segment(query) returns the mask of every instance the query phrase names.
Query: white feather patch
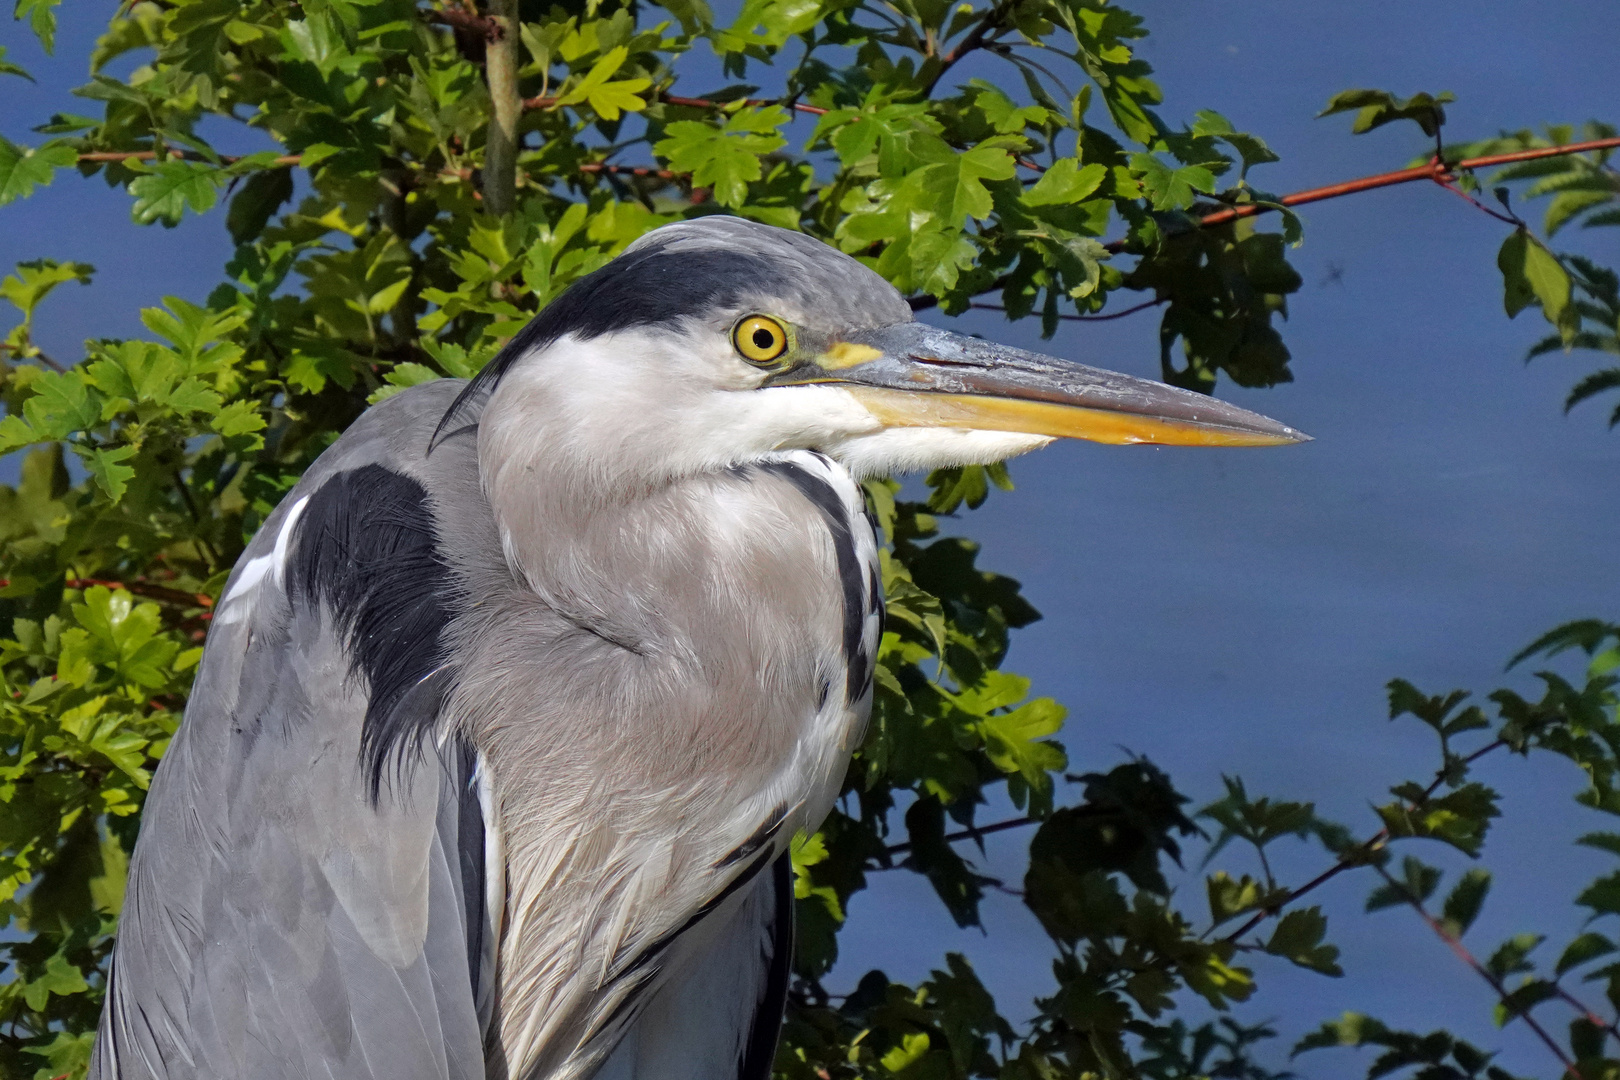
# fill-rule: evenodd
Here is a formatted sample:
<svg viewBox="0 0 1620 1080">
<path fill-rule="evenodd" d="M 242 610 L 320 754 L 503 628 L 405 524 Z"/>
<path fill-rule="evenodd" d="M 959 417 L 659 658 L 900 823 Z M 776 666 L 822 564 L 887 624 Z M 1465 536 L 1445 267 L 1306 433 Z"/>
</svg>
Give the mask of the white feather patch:
<svg viewBox="0 0 1620 1080">
<path fill-rule="evenodd" d="M 267 578 L 273 584 L 279 584 L 284 574 L 288 550 L 296 524 L 308 501 L 309 496 L 303 496 L 294 503 L 281 523 L 272 552 L 249 560 L 242 568 L 235 582 L 222 600 L 218 621 L 227 624 L 237 623 L 246 619 L 253 609 L 252 596 Z"/>
</svg>

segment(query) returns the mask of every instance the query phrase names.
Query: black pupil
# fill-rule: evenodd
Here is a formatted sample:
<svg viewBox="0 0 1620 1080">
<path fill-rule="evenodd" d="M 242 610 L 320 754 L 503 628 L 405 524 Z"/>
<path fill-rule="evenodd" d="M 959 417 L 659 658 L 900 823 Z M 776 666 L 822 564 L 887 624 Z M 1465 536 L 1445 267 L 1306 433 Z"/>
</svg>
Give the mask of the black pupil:
<svg viewBox="0 0 1620 1080">
<path fill-rule="evenodd" d="M 761 327 L 754 330 L 752 334 L 752 340 L 757 349 L 764 351 L 771 349 L 777 343 L 774 333 L 768 329 Z"/>
</svg>

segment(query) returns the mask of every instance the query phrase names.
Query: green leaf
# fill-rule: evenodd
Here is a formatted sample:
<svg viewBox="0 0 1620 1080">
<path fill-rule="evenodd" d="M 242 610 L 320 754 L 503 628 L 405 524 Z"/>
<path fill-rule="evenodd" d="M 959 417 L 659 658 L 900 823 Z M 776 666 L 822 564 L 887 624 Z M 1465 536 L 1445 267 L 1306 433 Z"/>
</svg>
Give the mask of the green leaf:
<svg viewBox="0 0 1620 1080">
<path fill-rule="evenodd" d="M 1291 1051 L 1291 1057 L 1310 1050 L 1344 1046 L 1351 1047 L 1372 1044 L 1387 1044 L 1391 1031 L 1381 1022 L 1363 1014 L 1346 1012 L 1337 1021 L 1327 1021 L 1316 1031 L 1302 1038 Z"/>
<path fill-rule="evenodd" d="M 1560 977 L 1569 971 L 1598 957 L 1614 952 L 1616 947 L 1611 941 L 1602 935 L 1594 932 L 1585 932 L 1573 939 L 1560 956 L 1555 968 L 1555 974 Z"/>
<path fill-rule="evenodd" d="M 55 10 L 62 0 L 16 0 L 14 11 L 14 19 L 19 21 L 26 20 L 30 28 L 38 39 L 47 55 L 53 54 L 57 24 Z"/>
<path fill-rule="evenodd" d="M 1557 193 L 1549 204 L 1544 218 L 1544 229 L 1549 238 L 1571 220 L 1595 206 L 1607 204 L 1616 198 L 1614 190 L 1570 190 Z"/>
<path fill-rule="evenodd" d="M 125 445 L 111 448 L 97 449 L 84 456 L 86 466 L 99 485 L 114 502 L 119 501 L 125 492 L 128 482 L 134 478 L 136 470 L 121 463 L 137 453 L 137 447 Z"/>
<path fill-rule="evenodd" d="M 1328 921 L 1319 908 L 1314 906 L 1309 908 L 1292 910 L 1283 915 L 1265 946 L 1266 952 L 1288 959 L 1299 966 L 1335 977 L 1343 975 L 1342 968 L 1336 963 L 1340 950 L 1335 946 L 1323 943 Z"/>
<path fill-rule="evenodd" d="M 0 74 L 10 74 L 19 76 L 31 81 L 35 81 L 32 75 L 25 69 L 19 65 L 4 59 L 8 49 L 4 46 L 0 46 Z"/>
<path fill-rule="evenodd" d="M 1446 119 L 1443 105 L 1457 100 L 1449 91 L 1435 95 L 1421 92 L 1403 100 L 1386 91 L 1362 89 L 1342 91 L 1333 96 L 1324 110 L 1316 115 L 1323 117 L 1353 110 L 1357 115 L 1352 125 L 1352 133 L 1361 134 L 1398 120 L 1413 120 L 1429 138 L 1435 137 Z"/>
<path fill-rule="evenodd" d="M 1478 867 L 1467 870 L 1443 903 L 1442 923 L 1453 936 L 1460 938 L 1469 928 L 1477 917 L 1490 886 L 1491 878 L 1489 871 Z"/>
<path fill-rule="evenodd" d="M 15 275 L 0 281 L 0 296 L 8 300 L 23 314 L 25 323 L 31 322 L 35 309 L 57 286 L 70 282 L 88 285 L 96 269 L 89 264 L 42 259 L 18 264 Z"/>
<path fill-rule="evenodd" d="M 57 440 L 66 438 L 72 434 L 92 428 L 98 423 L 100 415 L 100 401 L 78 371 L 71 370 L 63 373 L 47 372 L 31 383 L 36 394 L 24 403 L 24 416 L 39 438 Z"/>
<path fill-rule="evenodd" d="M 227 213 L 226 224 L 233 241 L 240 245 L 257 238 L 276 211 L 292 198 L 294 188 L 291 168 L 264 169 L 251 175 L 231 199 Z"/>
<path fill-rule="evenodd" d="M 47 1064 L 43 1074 L 35 1074 L 41 1079 L 83 1075 L 88 1068 L 92 1055 L 96 1034 L 93 1030 L 74 1033 L 63 1031 L 56 1032 L 50 1041 L 40 1046 L 30 1046 L 27 1052 L 44 1058 Z"/>
<path fill-rule="evenodd" d="M 1486 962 L 1486 969 L 1499 979 L 1503 979 L 1510 975 L 1534 970 L 1528 959 L 1529 954 L 1545 940 L 1544 935 L 1528 934 L 1518 935 L 1504 942 Z"/>
<path fill-rule="evenodd" d="M 992 198 L 984 182 L 988 180 L 1008 180 L 1015 176 L 1016 166 L 1012 156 L 1004 146 L 987 143 L 953 155 L 948 160 L 928 166 L 907 180 L 907 190 L 917 188 L 920 197 L 913 205 L 934 215 L 950 228 L 961 228 L 969 218 L 982 219 L 990 215 L 993 205 Z"/>
<path fill-rule="evenodd" d="M 1219 871 L 1206 879 L 1206 892 L 1213 927 L 1218 926 L 1236 917 L 1262 908 L 1279 901 L 1287 896 L 1287 890 L 1282 888 L 1267 889 L 1264 884 L 1245 874 L 1239 879 L 1233 879 L 1224 871 Z"/>
<path fill-rule="evenodd" d="M 651 86 L 651 79 L 637 77 L 626 80 L 608 81 L 623 65 L 628 55 L 626 46 L 618 46 L 605 53 L 584 77 L 557 99 L 557 106 L 585 103 L 601 118 L 610 121 L 619 119 L 621 113 L 641 111 L 646 107 L 646 101 L 637 94 Z"/>
<path fill-rule="evenodd" d="M 189 377 L 184 380 L 167 395 L 167 404 L 170 409 L 179 414 L 187 414 L 195 412 L 217 412 L 223 403 L 219 394 L 206 386 L 197 377 Z"/>
<path fill-rule="evenodd" d="M 1528 1014 L 1535 1006 L 1557 996 L 1557 988 L 1551 981 L 1540 979 L 1530 979 L 1510 992 L 1495 1006 L 1493 1011 L 1496 1024 L 1500 1027 L 1515 1017 Z"/>
<path fill-rule="evenodd" d="M 1495 803 L 1499 797 L 1494 790 L 1480 783 L 1468 783 L 1441 797 L 1416 799 L 1423 792 L 1403 786 L 1392 789 L 1401 801 L 1378 806 L 1377 811 L 1392 836 L 1426 837 L 1441 840 L 1470 855 L 1476 855 L 1483 842 L 1490 820 L 1500 815 Z"/>
<path fill-rule="evenodd" d="M 1620 914 L 1620 871 L 1595 880 L 1577 897 L 1577 903 L 1593 909 L 1594 915 L 1611 915 Z"/>
<path fill-rule="evenodd" d="M 1570 276 L 1559 260 L 1523 228 L 1515 230 L 1504 242 L 1498 254 L 1498 265 L 1504 280 L 1504 306 L 1509 318 L 1514 317 L 1533 302 L 1539 302 L 1548 321 L 1558 326 L 1570 304 L 1572 287 Z"/>
<path fill-rule="evenodd" d="M 249 452 L 263 445 L 263 438 L 255 434 L 267 427 L 267 422 L 259 410 L 257 402 L 243 400 L 230 403 L 216 415 L 211 423 L 213 429 L 228 440 L 232 441 L 241 448 L 239 452 Z"/>
<path fill-rule="evenodd" d="M 761 108 L 745 107 L 727 116 L 720 126 L 700 121 L 678 121 L 666 127 L 667 137 L 655 145 L 655 152 L 668 160 L 672 170 L 691 173 L 693 185 L 712 187 L 716 201 L 725 206 L 740 207 L 747 199 L 749 183 L 762 177 L 760 156 L 777 150 L 787 142 L 778 131 L 790 118 L 781 107 L 773 105 Z"/>
<path fill-rule="evenodd" d="M 1411 903 L 1420 905 L 1428 900 L 1438 886 L 1443 876 L 1441 871 L 1411 856 L 1403 858 L 1401 877 L 1378 887 L 1369 896 L 1364 909 L 1370 912 L 1393 906 Z"/>
<path fill-rule="evenodd" d="M 1144 191 L 1156 210 L 1185 209 L 1192 205 L 1199 193 L 1213 193 L 1216 181 L 1214 171 L 1203 165 L 1189 165 L 1173 168 L 1152 153 L 1135 153 L 1130 156 L 1131 168 L 1137 173 Z"/>
<path fill-rule="evenodd" d="M 208 164 L 173 158 L 152 165 L 147 172 L 131 181 L 129 189 L 135 200 L 132 209 L 132 219 L 141 226 L 160 221 L 166 228 L 178 225 L 186 208 L 201 214 L 215 205 L 221 187 L 226 179 L 223 170 Z"/>
<path fill-rule="evenodd" d="M 1592 832 L 1584 835 L 1577 839 L 1577 844 L 1605 851 L 1620 856 L 1620 833 L 1604 832 Z"/>
<path fill-rule="evenodd" d="M 45 1009 L 50 995 L 68 995 L 82 993 L 90 988 L 83 977 L 83 973 L 64 956 L 59 953 L 46 960 L 44 973 L 38 978 L 28 981 L 24 996 L 30 1008 L 37 1012 Z"/>
<path fill-rule="evenodd" d="M 36 187 L 50 184 L 55 169 L 74 165 L 78 154 L 69 146 L 59 143 L 48 143 L 37 149 L 22 148 L 0 135 L 0 205 L 31 195 Z"/>
<path fill-rule="evenodd" d="M 1019 773 L 1035 791 L 1048 791 L 1051 785 L 1049 773 L 1062 771 L 1068 761 L 1061 747 L 1051 742 L 1037 741 L 1056 733 L 1062 726 L 1067 711 L 1051 698 L 1038 698 L 1008 712 L 991 714 L 979 723 L 978 728 L 985 741 L 985 752 L 993 764 L 1004 773 Z"/>
<path fill-rule="evenodd" d="M 1051 116 L 1047 109 L 1039 106 L 1020 106 L 999 88 L 982 80 L 975 79 L 968 84 L 975 91 L 974 102 L 983 112 L 986 119 L 998 134 L 1016 134 L 1024 131 L 1027 126 L 1041 127 Z"/>
<path fill-rule="evenodd" d="M 1082 201 L 1099 187 L 1107 175 L 1107 168 L 1099 163 L 1091 163 L 1081 166 L 1077 159 L 1063 158 L 1054 163 L 1044 172 L 1036 183 L 1025 192 L 1023 200 L 1028 206 L 1072 205 Z"/>
<path fill-rule="evenodd" d="M 711 40 L 715 53 L 722 55 L 753 49 L 777 49 L 791 37 L 809 30 L 816 25 L 822 14 L 822 6 L 819 0 L 744 0 L 741 11 L 731 26 L 713 31 Z M 706 15 L 708 8 L 705 4 L 702 9 Z"/>
</svg>

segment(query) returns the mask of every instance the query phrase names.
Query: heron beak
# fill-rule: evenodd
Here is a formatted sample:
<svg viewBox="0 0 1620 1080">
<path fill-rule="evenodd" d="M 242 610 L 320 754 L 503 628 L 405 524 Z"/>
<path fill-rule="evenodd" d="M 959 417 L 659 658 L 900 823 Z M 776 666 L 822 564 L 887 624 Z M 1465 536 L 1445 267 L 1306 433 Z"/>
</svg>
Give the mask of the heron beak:
<svg viewBox="0 0 1620 1080">
<path fill-rule="evenodd" d="M 1195 392 L 973 338 L 914 322 L 859 332 L 828 348 L 820 357 L 771 379 L 769 385 L 836 384 L 848 389 L 885 427 L 940 427 L 1076 438 L 1104 443 L 1206 446 L 1274 446 L 1309 441 L 1309 436 L 1263 416 Z"/>
</svg>

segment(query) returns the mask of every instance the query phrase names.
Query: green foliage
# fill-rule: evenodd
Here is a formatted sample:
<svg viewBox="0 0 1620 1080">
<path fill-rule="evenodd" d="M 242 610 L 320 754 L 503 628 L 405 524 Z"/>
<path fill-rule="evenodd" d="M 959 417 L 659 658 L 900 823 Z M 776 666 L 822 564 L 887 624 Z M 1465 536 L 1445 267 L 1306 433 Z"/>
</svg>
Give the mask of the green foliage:
<svg viewBox="0 0 1620 1080">
<path fill-rule="evenodd" d="M 1013 318 L 1098 313 L 1123 289 L 1163 305 L 1160 339 L 1165 378 L 1188 387 L 1269 386 L 1292 378 L 1278 324 L 1301 280 L 1286 259 L 1300 222 L 1284 210 L 1276 233 L 1249 217 L 1203 229 L 1197 219 L 1222 205 L 1282 208 L 1249 177 L 1277 155 L 1209 109 L 1178 125 L 1134 46 L 1147 33 L 1138 17 L 1107 0 L 1032 0 L 878 6 L 834 0 L 749 0 L 728 26 L 701 0 L 523 8 L 516 211 L 492 217 L 478 198 L 492 107 L 479 40 L 444 28 L 441 9 L 404 0 L 143 1 L 121 6 L 89 58 L 95 118 L 56 114 L 33 149 L 0 140 L 0 205 L 27 196 L 70 165 L 128 192 L 136 226 L 218 213 L 236 248 L 215 291 L 144 311 L 145 339 L 89 341 L 82 357 L 45 357 L 34 339 L 56 289 L 91 279 L 92 267 L 40 258 L 0 282 L 17 315 L 0 344 L 0 454 L 20 457 L 18 483 L 0 492 L 0 923 L 18 929 L 0 948 L 0 1071 L 9 1076 L 83 1074 L 144 789 L 180 717 L 215 599 L 245 542 L 312 461 L 370 403 L 432 378 L 472 376 L 540 306 L 657 224 L 721 210 L 804 231 L 864 260 L 924 306 L 955 313 L 990 292 Z M 1580 766 L 1584 806 L 1620 813 L 1615 626 L 1572 623 L 1531 646 L 1535 655 L 1580 648 L 1594 658 L 1583 685 L 1544 672 L 1540 701 L 1499 690 L 1487 706 L 1391 684 L 1391 714 L 1423 722 L 1439 740 L 1434 773 L 1395 784 L 1367 834 L 1319 818 L 1312 803 L 1251 796 L 1239 778 L 1199 813 L 1146 757 L 1107 766 L 1058 742 L 1066 711 L 1003 666 L 1012 631 L 1040 617 L 1011 579 L 980 567 L 975 544 L 940 534 L 940 519 L 1012 485 L 1000 466 L 939 470 L 919 503 L 886 480 L 865 485 L 883 536 L 887 610 L 871 726 L 832 818 L 792 845 L 800 935 L 781 1073 L 790 1077 L 1224 1077 L 1285 1080 L 1257 1059 L 1275 1033 L 1215 1014 L 1255 995 L 1268 966 L 1287 962 L 1330 977 L 1341 970 L 1322 910 L 1302 903 L 1316 883 L 1279 881 L 1268 854 L 1280 843 L 1322 848 L 1325 878 L 1348 872 L 1378 878 L 1368 908 L 1408 907 L 1459 947 L 1489 891 L 1482 867 L 1460 874 L 1431 913 L 1446 876 L 1405 849 L 1482 853 L 1501 800 L 1473 768 L 1490 751 L 1553 751 Z M 874 873 L 920 873 L 960 926 L 978 926 L 985 890 L 1011 888 L 982 874 L 969 843 L 1013 824 L 1034 825 L 1021 897 L 1050 937 L 1055 991 L 1029 1008 L 999 1006 L 960 955 L 913 988 L 873 970 L 842 998 L 825 987 L 852 898 Z M 1610 348 L 1620 311 L 1614 274 L 1517 228 L 1502 258 L 1510 314 L 1538 305 L 1557 330 L 1554 347 Z M 1609 917 L 1620 915 L 1620 875 L 1580 894 L 1594 921 L 1543 972 L 1522 934 L 1481 964 L 1504 1016 L 1530 1023 L 1575 974 L 1620 995 Z M 1357 1016 L 1328 1026 L 1300 1046 L 1380 1045 L 1374 1076 L 1403 1068 L 1510 1080 L 1480 1052 L 1448 1035 L 1416 1036 Z M 1545 229 L 1614 224 L 1608 160 L 1595 152 L 1498 179 L 1553 198 Z M 1327 111 L 1357 110 L 1356 131 L 1407 118 L 1436 135 L 1449 98 L 1350 91 Z M 712 49 L 737 84 L 701 92 L 680 83 L 691 50 Z M 1200 903 L 1172 891 L 1167 870 L 1195 845 L 1207 863 Z M 17 0 L 15 12 L 50 48 L 57 0 Z M 1002 64 L 1004 80 L 952 82 L 954 65 L 973 52 Z M 230 158 L 208 140 L 226 124 L 262 149 Z M 1600 1061 L 1602 1032 L 1571 1031 L 1570 1055 Z M 1620 384 L 1620 371 L 1593 375 L 1570 403 Z M 994 797 L 1024 817 L 987 826 L 979 817 Z M 126 53 L 143 61 L 127 81 L 104 73 Z M 1614 852 L 1617 834 L 1593 833 L 1587 845 Z"/>
<path fill-rule="evenodd" d="M 1467 190 L 1490 188 L 1505 211 L 1512 215 L 1510 195 L 1516 188 L 1520 199 L 1546 199 L 1541 239 L 1524 222 L 1505 240 L 1499 259 L 1505 286 L 1504 301 L 1509 317 L 1534 304 L 1556 331 L 1530 348 L 1529 358 L 1579 349 L 1620 355 L 1620 282 L 1614 271 L 1579 255 L 1555 252 L 1549 245 L 1553 236 L 1575 223 L 1586 229 L 1620 226 L 1620 174 L 1611 163 L 1613 148 L 1507 164 L 1484 179 L 1465 173 L 1460 179 Z M 1450 149 L 1448 160 L 1506 154 L 1613 138 L 1617 130 L 1608 124 L 1589 122 L 1579 131 L 1567 125 L 1549 127 L 1542 136 L 1528 130 Z M 1566 400 L 1566 409 L 1620 386 L 1620 367 L 1606 367 L 1579 379 Z M 1619 406 L 1611 413 L 1610 427 L 1620 424 Z"/>
<path fill-rule="evenodd" d="M 1318 116 L 1323 117 L 1345 112 L 1356 112 L 1351 130 L 1353 134 L 1363 134 L 1389 123 L 1405 120 L 1415 122 L 1428 137 L 1435 138 L 1447 119 L 1442 105 L 1454 102 L 1456 97 L 1448 91 L 1434 96 L 1424 91 L 1404 99 L 1386 91 L 1367 89 L 1352 89 L 1335 94 Z"/>
</svg>

